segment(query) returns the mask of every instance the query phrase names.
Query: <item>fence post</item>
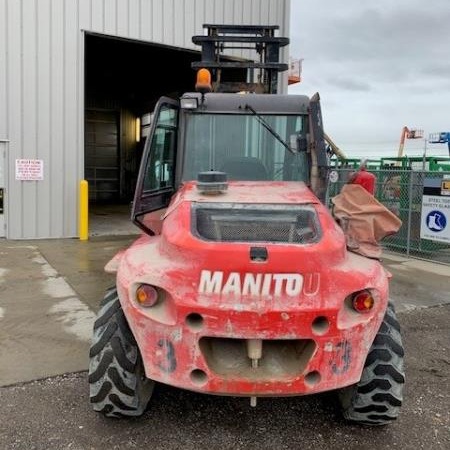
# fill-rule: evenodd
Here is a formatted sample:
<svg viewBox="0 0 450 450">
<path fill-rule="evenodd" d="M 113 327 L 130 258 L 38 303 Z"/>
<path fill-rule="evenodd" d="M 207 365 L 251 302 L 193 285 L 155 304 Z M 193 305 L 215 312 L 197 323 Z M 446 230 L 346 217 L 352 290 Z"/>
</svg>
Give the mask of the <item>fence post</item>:
<svg viewBox="0 0 450 450">
<path fill-rule="evenodd" d="M 407 239 L 407 244 L 406 255 L 409 256 L 410 254 L 410 250 L 411 230 L 412 208 L 412 198 L 413 188 L 412 190 L 413 184 L 413 175 L 414 173 L 411 169 L 409 172 L 408 197 L 408 218 Z"/>
</svg>

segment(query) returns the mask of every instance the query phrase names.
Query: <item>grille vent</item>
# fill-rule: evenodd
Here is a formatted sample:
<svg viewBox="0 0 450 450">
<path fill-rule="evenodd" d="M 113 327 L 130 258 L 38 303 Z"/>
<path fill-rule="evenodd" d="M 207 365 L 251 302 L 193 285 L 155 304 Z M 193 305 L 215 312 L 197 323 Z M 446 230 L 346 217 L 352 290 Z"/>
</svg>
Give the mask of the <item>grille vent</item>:
<svg viewBox="0 0 450 450">
<path fill-rule="evenodd" d="M 194 234 L 205 240 L 223 242 L 256 242 L 309 244 L 319 241 L 319 226 L 316 212 L 312 206 L 305 205 L 301 207 L 295 207 L 283 205 L 267 205 L 256 207 L 252 205 L 221 205 L 199 204 L 193 208 L 193 218 Z"/>
</svg>

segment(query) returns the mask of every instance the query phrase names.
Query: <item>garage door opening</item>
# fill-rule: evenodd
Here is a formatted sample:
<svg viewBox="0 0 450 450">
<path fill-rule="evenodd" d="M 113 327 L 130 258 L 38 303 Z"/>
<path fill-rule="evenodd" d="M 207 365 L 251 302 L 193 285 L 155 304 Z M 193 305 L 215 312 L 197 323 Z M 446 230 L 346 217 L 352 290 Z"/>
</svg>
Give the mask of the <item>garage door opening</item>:
<svg viewBox="0 0 450 450">
<path fill-rule="evenodd" d="M 201 52 L 158 44 L 87 33 L 85 37 L 85 134 L 84 175 L 89 184 L 89 223 L 90 235 L 139 234 L 139 229 L 130 221 L 131 203 L 133 197 L 150 117 L 159 97 L 165 96 L 177 99 L 185 92 L 193 91 L 195 86 L 196 73 L 192 68 L 192 62 L 201 60 Z M 246 81 L 246 71 L 240 68 L 228 70 L 226 76 L 222 76 L 222 81 Z M 234 60 L 231 56 L 223 56 L 223 60 Z"/>
<path fill-rule="evenodd" d="M 137 234 L 139 229 L 130 222 L 130 210 L 132 201 L 145 139 L 141 134 L 141 128 L 147 116 L 152 112 L 159 97 L 163 95 L 178 98 L 183 92 L 193 90 L 195 83 L 195 73 L 191 66 L 192 61 L 200 61 L 200 53 L 184 49 L 139 41 L 121 39 L 95 34 L 85 34 L 85 143 L 84 166 L 85 178 L 89 184 L 89 211 L 90 235 L 115 234 Z"/>
</svg>

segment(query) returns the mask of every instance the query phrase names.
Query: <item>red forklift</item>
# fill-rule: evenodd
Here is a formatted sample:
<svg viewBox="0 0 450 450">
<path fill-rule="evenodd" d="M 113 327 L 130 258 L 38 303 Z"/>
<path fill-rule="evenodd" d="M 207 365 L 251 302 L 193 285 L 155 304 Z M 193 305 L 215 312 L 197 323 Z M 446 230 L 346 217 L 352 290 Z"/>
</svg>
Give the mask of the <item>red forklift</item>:
<svg viewBox="0 0 450 450">
<path fill-rule="evenodd" d="M 90 400 L 94 409 L 108 417 L 139 416 L 146 412 L 154 387 L 161 383 L 200 393 L 249 397 L 252 407 L 259 397 L 298 396 L 335 390 L 345 419 L 367 425 L 385 425 L 398 417 L 404 383 L 403 350 L 399 324 L 388 296 L 389 275 L 377 258 L 368 258 L 347 249 L 345 234 L 325 204 L 329 168 L 319 96 L 277 94 L 278 74 L 289 67 L 280 62 L 279 51 L 289 40 L 275 35 L 278 26 L 249 26 L 205 25 L 207 33 L 192 40 L 202 46 L 202 60 L 192 64 L 198 71 L 196 91 L 186 93 L 177 99 L 163 97 L 158 101 L 142 159 L 132 211 L 132 220 L 143 232 L 130 247 L 118 253 L 104 268 L 117 276 L 115 286 L 108 290 L 100 306 L 93 331 L 89 370 Z M 261 59 L 257 62 L 221 56 L 228 46 L 252 47 Z"/>
</svg>

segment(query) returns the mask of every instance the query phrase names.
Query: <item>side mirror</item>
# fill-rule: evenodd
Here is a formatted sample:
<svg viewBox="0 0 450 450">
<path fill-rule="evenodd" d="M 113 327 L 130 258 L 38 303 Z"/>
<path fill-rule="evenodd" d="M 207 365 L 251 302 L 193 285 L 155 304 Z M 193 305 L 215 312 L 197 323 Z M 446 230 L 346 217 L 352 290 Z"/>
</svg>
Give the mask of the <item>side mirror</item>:
<svg viewBox="0 0 450 450">
<path fill-rule="evenodd" d="M 290 135 L 290 147 L 294 154 L 295 153 L 303 153 L 307 151 L 308 149 L 308 141 L 306 136 L 300 132 L 301 133 Z"/>
<path fill-rule="evenodd" d="M 299 134 L 297 138 L 297 151 L 300 152 L 306 152 L 308 149 L 308 141 L 306 137 L 304 135 L 300 134 Z"/>
</svg>

